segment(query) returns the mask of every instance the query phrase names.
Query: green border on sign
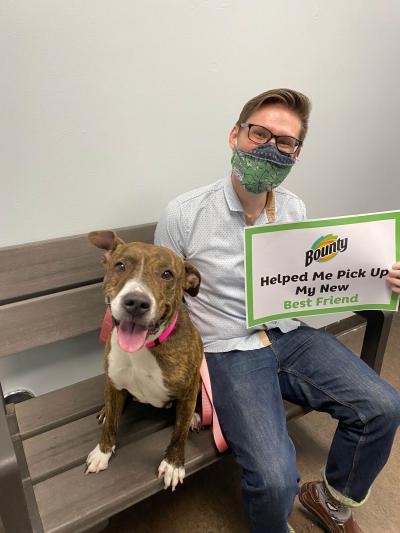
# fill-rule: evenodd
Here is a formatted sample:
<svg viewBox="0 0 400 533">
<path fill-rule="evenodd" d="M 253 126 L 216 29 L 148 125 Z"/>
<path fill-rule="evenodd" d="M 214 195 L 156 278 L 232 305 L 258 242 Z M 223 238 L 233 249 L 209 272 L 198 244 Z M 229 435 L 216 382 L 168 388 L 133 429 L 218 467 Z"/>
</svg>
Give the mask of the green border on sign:
<svg viewBox="0 0 400 533">
<path fill-rule="evenodd" d="M 303 311 L 294 311 L 272 315 L 268 315 L 261 318 L 254 318 L 252 273 L 253 269 L 252 258 L 252 251 L 253 235 L 264 233 L 305 228 L 323 227 L 330 226 L 352 224 L 393 219 L 395 223 L 396 262 L 400 262 L 400 211 L 393 211 L 389 212 L 377 213 L 332 218 L 328 219 L 318 219 L 281 224 L 274 224 L 263 226 L 253 226 L 244 228 L 245 256 L 246 294 L 247 321 L 248 328 L 274 320 L 285 318 L 290 318 L 304 316 L 328 314 L 350 311 L 371 310 L 380 310 L 397 311 L 399 294 L 392 292 L 391 299 L 389 304 L 379 304 L 348 306 L 339 306 L 332 308 L 326 309 Z"/>
</svg>

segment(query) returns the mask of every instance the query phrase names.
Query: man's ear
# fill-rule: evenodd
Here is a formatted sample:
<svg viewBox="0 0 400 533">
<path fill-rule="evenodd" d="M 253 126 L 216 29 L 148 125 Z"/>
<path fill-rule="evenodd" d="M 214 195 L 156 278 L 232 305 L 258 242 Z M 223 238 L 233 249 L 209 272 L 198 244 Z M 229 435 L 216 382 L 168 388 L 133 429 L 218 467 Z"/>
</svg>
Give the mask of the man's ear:
<svg viewBox="0 0 400 533">
<path fill-rule="evenodd" d="M 125 244 L 124 242 L 115 232 L 106 230 L 104 231 L 96 231 L 89 233 L 88 237 L 92 244 L 99 248 L 106 250 L 106 252 L 104 255 L 105 260 L 108 260 L 112 253 L 117 247 L 117 246 Z"/>
<path fill-rule="evenodd" d="M 239 128 L 236 124 L 232 129 L 229 135 L 228 141 L 230 146 L 231 150 L 233 150 L 237 148 L 237 141 L 239 130 Z"/>
<path fill-rule="evenodd" d="M 198 294 L 200 286 L 201 280 L 201 276 L 199 272 L 196 267 L 188 261 L 184 261 L 185 273 L 184 290 L 190 295 L 194 297 Z"/>
</svg>

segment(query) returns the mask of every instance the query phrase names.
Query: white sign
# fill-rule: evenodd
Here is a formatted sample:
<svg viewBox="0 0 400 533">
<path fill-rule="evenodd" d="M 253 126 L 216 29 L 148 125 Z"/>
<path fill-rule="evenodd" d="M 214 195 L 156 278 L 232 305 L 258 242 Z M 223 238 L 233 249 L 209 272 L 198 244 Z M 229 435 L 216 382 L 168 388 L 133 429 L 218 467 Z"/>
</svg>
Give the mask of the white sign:
<svg viewBox="0 0 400 533">
<path fill-rule="evenodd" d="M 272 224 L 264 226 L 253 226 L 245 228 L 246 298 L 247 326 L 250 327 L 281 318 L 370 309 L 398 310 L 398 295 L 392 291 L 385 278 L 393 263 L 400 260 L 400 211 L 305 221 L 286 224 Z"/>
</svg>

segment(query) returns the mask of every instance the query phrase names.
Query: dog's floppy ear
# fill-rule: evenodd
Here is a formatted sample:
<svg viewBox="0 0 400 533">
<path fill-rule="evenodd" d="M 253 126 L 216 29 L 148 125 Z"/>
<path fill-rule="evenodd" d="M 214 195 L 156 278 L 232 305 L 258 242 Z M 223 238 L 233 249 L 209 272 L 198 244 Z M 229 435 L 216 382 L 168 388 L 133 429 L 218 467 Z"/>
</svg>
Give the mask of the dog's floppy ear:
<svg viewBox="0 0 400 533">
<path fill-rule="evenodd" d="M 188 261 L 184 261 L 185 275 L 184 290 L 189 293 L 192 297 L 197 296 L 199 291 L 201 280 L 201 276 L 199 272 L 195 266 Z"/>
<path fill-rule="evenodd" d="M 115 232 L 106 230 L 104 231 L 94 231 L 89 233 L 88 237 L 92 244 L 99 248 L 106 250 L 106 254 L 105 252 L 104 257 L 107 261 L 111 254 L 117 247 L 117 246 L 125 244 L 124 242 Z"/>
</svg>

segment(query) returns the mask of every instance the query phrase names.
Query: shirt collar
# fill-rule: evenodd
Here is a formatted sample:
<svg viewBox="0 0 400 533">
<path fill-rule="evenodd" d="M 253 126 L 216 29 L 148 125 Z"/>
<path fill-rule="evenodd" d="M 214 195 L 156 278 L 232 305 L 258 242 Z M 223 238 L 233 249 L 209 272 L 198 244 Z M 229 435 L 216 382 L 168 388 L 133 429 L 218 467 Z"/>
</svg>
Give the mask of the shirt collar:
<svg viewBox="0 0 400 533">
<path fill-rule="evenodd" d="M 229 176 L 225 179 L 224 188 L 224 192 L 225 196 L 228 206 L 231 211 L 236 211 L 243 212 L 243 208 L 237 195 L 232 185 L 231 176 Z"/>
<path fill-rule="evenodd" d="M 227 203 L 230 210 L 238 212 L 243 212 L 243 208 L 237 195 L 232 185 L 231 176 L 229 176 L 225 179 L 224 188 L 224 192 Z M 275 193 L 276 192 L 272 191 L 268 193 L 266 206 L 265 210 L 267 218 L 269 223 L 275 222 L 276 214 L 276 202 Z"/>
</svg>

